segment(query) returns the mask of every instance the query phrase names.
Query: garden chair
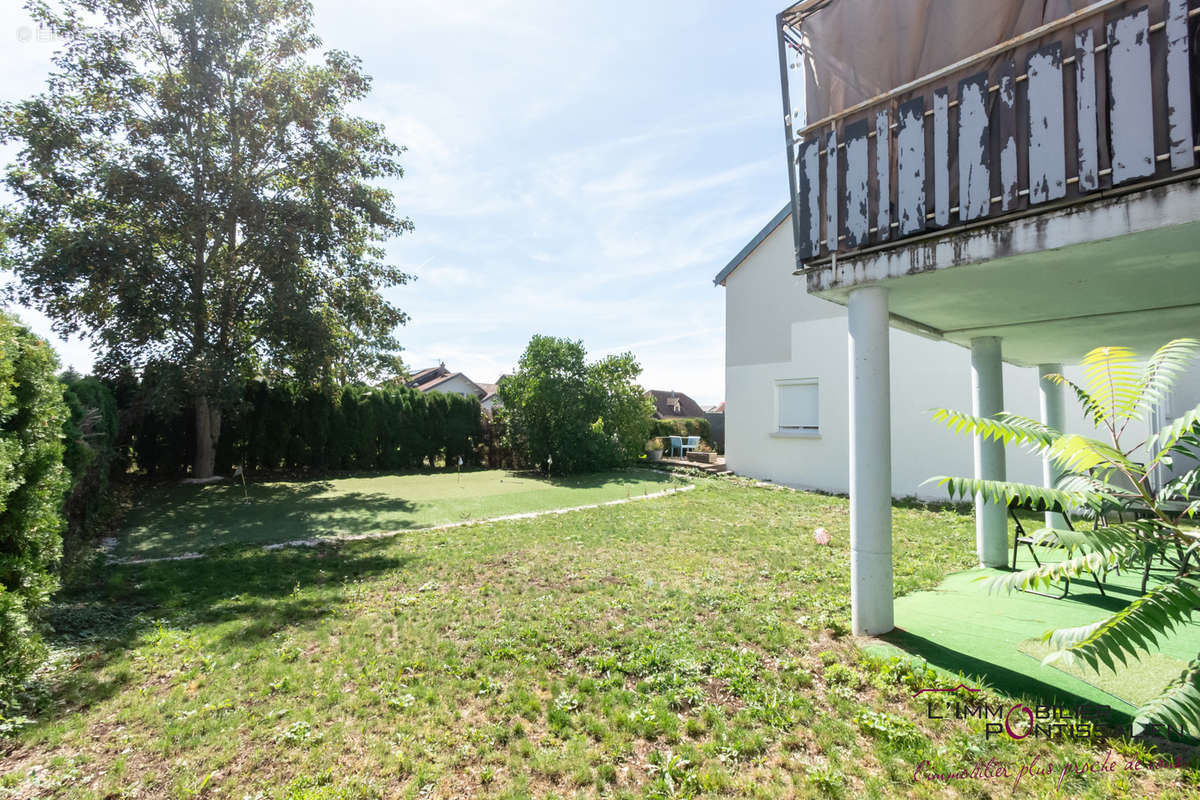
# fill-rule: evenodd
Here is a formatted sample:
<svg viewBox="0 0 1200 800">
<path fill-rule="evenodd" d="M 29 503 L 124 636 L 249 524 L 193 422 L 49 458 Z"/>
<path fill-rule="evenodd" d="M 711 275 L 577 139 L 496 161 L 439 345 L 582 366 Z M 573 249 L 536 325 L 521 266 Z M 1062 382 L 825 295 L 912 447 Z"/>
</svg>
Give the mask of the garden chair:
<svg viewBox="0 0 1200 800">
<path fill-rule="evenodd" d="M 669 436 L 670 453 L 673 457 L 678 449 L 681 457 L 683 456 L 683 440 L 681 436 Z"/>
<path fill-rule="evenodd" d="M 683 457 L 686 457 L 687 453 L 699 447 L 700 436 L 689 436 L 682 446 L 682 453 Z"/>
<path fill-rule="evenodd" d="M 1015 525 L 1011 569 L 1016 572 L 1019 546 L 1023 544 L 1027 547 L 1037 566 L 1041 567 L 1041 563 L 1034 549 L 1034 538 L 1026 532 L 1016 510 L 1022 510 L 1043 513 L 1049 510 L 1062 516 L 1068 530 L 1074 530 L 1069 515 L 1057 501 L 1052 508 L 1048 508 L 1045 501 L 1028 502 L 1022 498 L 1014 497 L 1008 502 L 1008 511 Z M 1093 569 L 1088 568 L 1102 596 L 1106 596 L 1102 580 Z M 1055 599 L 1066 598 L 1070 588 L 1070 577 L 1063 577 L 1064 585 L 1063 593 Z M 1024 589 L 1023 591 L 1048 597 L 1054 596 L 1031 589 Z"/>
</svg>

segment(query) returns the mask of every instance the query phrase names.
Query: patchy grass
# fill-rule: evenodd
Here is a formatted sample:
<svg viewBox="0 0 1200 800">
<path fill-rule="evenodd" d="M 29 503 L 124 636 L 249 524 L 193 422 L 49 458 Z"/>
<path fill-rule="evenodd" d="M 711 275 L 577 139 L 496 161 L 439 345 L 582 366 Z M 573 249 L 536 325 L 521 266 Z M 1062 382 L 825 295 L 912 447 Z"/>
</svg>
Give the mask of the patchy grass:
<svg viewBox="0 0 1200 800">
<path fill-rule="evenodd" d="M 849 621 L 846 500 L 703 479 L 695 492 L 582 512 L 299 550 L 222 549 L 206 560 L 99 568 L 55 606 L 58 658 L 31 699 L 31 721 L 0 747 L 0 797 L 358 799 L 402 797 L 923 797 L 1008 795 L 1021 763 L 1091 764 L 1105 748 L 984 738 L 982 720 L 929 720 L 913 689 L 956 683 L 912 663 L 870 658 L 843 634 Z M 945 572 L 970 565 L 974 532 L 970 516 L 918 508 L 896 509 L 897 591 L 932 587 Z M 1015 788 L 1021 796 L 1196 796 L 1197 773 L 1175 769 L 1098 775 L 1026 777 Z M 914 771 L 947 772 L 988 758 L 1009 765 L 1014 775 L 1004 780 L 913 781 Z M 1156 753 L 1137 743 L 1117 743 L 1122 760 L 1152 761 Z M 830 529 L 833 546 L 814 545 L 814 527 Z"/>
<path fill-rule="evenodd" d="M 370 475 L 318 481 L 280 481 L 250 484 L 245 490 L 239 482 L 211 485 L 158 485 L 147 490 L 127 519 L 127 533 L 121 537 L 116 556 L 143 558 L 171 556 L 228 545 L 261 544 L 408 529 L 603 502 L 657 492 L 681 484 L 667 472 L 633 469 L 548 480 L 531 474 L 500 470 Z"/>
</svg>

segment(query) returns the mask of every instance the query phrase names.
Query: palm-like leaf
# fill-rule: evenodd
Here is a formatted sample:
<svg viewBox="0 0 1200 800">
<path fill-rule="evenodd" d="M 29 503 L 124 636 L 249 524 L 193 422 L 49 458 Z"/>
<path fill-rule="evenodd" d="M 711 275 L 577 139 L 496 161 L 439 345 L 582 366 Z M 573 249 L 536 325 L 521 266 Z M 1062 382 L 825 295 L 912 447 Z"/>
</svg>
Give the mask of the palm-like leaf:
<svg viewBox="0 0 1200 800">
<path fill-rule="evenodd" d="M 1023 589 L 1049 588 L 1064 578 L 1072 578 L 1089 571 L 1093 572 L 1105 569 L 1115 562 L 1097 552 L 1082 554 L 1060 562 L 1044 564 L 1038 567 L 1018 572 L 1005 573 L 983 579 L 988 592 L 1012 591 Z"/>
<path fill-rule="evenodd" d="M 1200 731 L 1200 656 L 1191 662 L 1177 677 L 1170 682 L 1163 693 L 1140 708 L 1135 719 L 1135 726 L 1140 728 L 1152 723 L 1167 726 L 1181 731 L 1189 729 L 1194 733 Z"/>
<path fill-rule="evenodd" d="M 1200 404 L 1193 408 L 1176 419 L 1169 425 L 1165 426 L 1154 436 L 1149 439 L 1146 444 L 1147 449 L 1156 454 L 1147 466 L 1152 466 L 1160 462 L 1165 456 L 1170 454 L 1173 449 L 1181 439 L 1193 432 L 1200 423 Z"/>
<path fill-rule="evenodd" d="M 1133 410 L 1133 416 L 1143 416 L 1151 413 L 1154 408 L 1161 405 L 1171 391 L 1179 377 L 1200 353 L 1200 340 L 1193 338 L 1180 338 L 1167 343 L 1152 355 L 1146 364 L 1141 383 L 1141 392 L 1136 406 Z"/>
<path fill-rule="evenodd" d="M 1128 420 L 1137 407 L 1142 394 L 1144 371 L 1136 353 L 1132 349 L 1124 347 L 1102 347 L 1091 350 L 1083 359 L 1082 364 L 1088 392 L 1102 412 L 1109 427 L 1118 427 Z"/>
<path fill-rule="evenodd" d="M 1057 651 L 1047 656 L 1047 662 L 1065 656 L 1078 658 L 1096 670 L 1102 664 L 1115 671 L 1117 660 L 1127 667 L 1129 657 L 1137 658 L 1140 653 L 1159 648 L 1160 639 L 1191 619 L 1192 614 L 1200 605 L 1200 585 L 1190 578 L 1178 577 L 1171 581 L 1151 590 L 1114 615 L 1091 626 L 1053 631 L 1045 637 Z"/>
<path fill-rule="evenodd" d="M 1058 385 L 1063 385 L 1071 388 L 1087 416 L 1096 427 L 1103 425 L 1105 420 L 1104 410 L 1086 389 L 1060 374 L 1049 374 L 1042 378 Z"/>
<path fill-rule="evenodd" d="M 1089 553 L 1099 553 L 1108 561 L 1115 561 L 1137 547 L 1140 541 L 1140 530 L 1132 523 L 1122 523 L 1089 530 L 1069 530 L 1041 528 L 1034 532 L 1031 537 L 1034 546 L 1043 546 L 1064 548 L 1070 555 L 1076 552 Z"/>
<path fill-rule="evenodd" d="M 1117 513 L 1150 508 L 1152 517 L 1099 525 L 1095 530 L 1037 529 L 1033 544 L 1064 548 L 1068 557 L 1063 562 L 987 579 L 990 590 L 1040 587 L 1116 564 L 1144 565 L 1169 543 L 1184 551 L 1172 580 L 1154 588 L 1116 614 L 1092 624 L 1047 632 L 1053 650 L 1044 661 L 1080 659 L 1094 669 L 1128 667 L 1128 660 L 1156 648 L 1200 607 L 1200 585 L 1191 562 L 1200 554 L 1200 543 L 1180 529 L 1179 519 L 1200 514 L 1200 500 L 1192 500 L 1183 513 L 1163 511 L 1160 500 L 1192 498 L 1200 479 L 1200 467 L 1168 482 L 1156 496 L 1149 491 L 1147 477 L 1155 466 L 1170 466 L 1175 458 L 1200 457 L 1200 405 L 1186 413 L 1144 444 L 1153 459 L 1145 465 L 1130 458 L 1136 450 L 1120 443 L 1130 420 L 1146 417 L 1164 401 L 1177 378 L 1200 352 L 1200 339 L 1178 339 L 1159 349 L 1143 366 L 1130 348 L 1110 347 L 1093 349 L 1083 360 L 1083 386 L 1057 374 L 1046 379 L 1071 388 L 1093 424 L 1111 434 L 1111 444 L 1077 435 L 1062 435 L 1035 421 L 1007 414 L 981 418 L 946 410 L 937 411 L 934 417 L 956 431 L 1007 444 L 1022 444 L 1050 459 L 1065 473 L 1053 489 L 1003 481 L 942 477 L 934 479 L 955 497 L 981 496 L 991 501 L 1070 510 L 1073 514 L 1101 522 Z M 1139 723 L 1166 722 L 1180 729 L 1200 730 L 1200 657 L 1158 697 L 1139 711 Z"/>
<path fill-rule="evenodd" d="M 1053 509 L 1057 506 L 1065 509 L 1099 499 L 1085 492 L 1072 492 L 1015 482 L 987 480 L 960 477 L 938 476 L 923 483 L 935 483 L 946 488 L 951 498 L 971 499 L 980 493 L 989 502 L 1007 504 L 1016 499 L 1020 504 L 1035 508 Z"/>
<path fill-rule="evenodd" d="M 1071 472 L 1094 470 L 1098 468 L 1110 470 L 1122 470 L 1139 476 L 1144 473 L 1145 468 L 1129 459 L 1117 448 L 1099 441 L 1075 434 L 1057 438 L 1049 449 L 1049 457 L 1066 470 Z"/>
<path fill-rule="evenodd" d="M 979 417 L 948 409 L 936 409 L 933 413 L 934 420 L 945 423 L 947 427 L 959 433 L 982 436 L 986 440 L 1001 441 L 1005 444 L 1023 444 L 1040 453 L 1050 447 L 1061 434 L 1038 421 L 1017 415 L 1001 413 L 993 417 Z"/>
</svg>

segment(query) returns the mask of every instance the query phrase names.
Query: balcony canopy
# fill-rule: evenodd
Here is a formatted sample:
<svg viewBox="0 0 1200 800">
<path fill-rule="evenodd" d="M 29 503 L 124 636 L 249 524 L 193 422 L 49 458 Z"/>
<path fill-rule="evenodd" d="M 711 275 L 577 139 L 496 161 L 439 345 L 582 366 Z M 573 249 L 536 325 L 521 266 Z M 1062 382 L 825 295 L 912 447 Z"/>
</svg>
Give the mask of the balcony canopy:
<svg viewBox="0 0 1200 800">
<path fill-rule="evenodd" d="M 790 96 L 794 128 L 802 128 L 969 57 L 1094 4 L 1095 0 L 805 0 L 785 10 L 780 19 L 789 42 Z"/>
</svg>

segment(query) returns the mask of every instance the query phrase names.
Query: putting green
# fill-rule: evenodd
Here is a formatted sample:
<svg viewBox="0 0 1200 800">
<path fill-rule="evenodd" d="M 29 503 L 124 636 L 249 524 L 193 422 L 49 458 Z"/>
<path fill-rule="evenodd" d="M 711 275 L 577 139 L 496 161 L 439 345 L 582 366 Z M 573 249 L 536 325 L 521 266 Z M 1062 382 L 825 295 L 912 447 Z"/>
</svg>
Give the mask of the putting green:
<svg viewBox="0 0 1200 800">
<path fill-rule="evenodd" d="M 367 475 L 324 480 L 251 482 L 245 494 L 241 484 L 225 483 L 204 486 L 165 484 L 145 490 L 129 515 L 113 555 L 124 558 L 163 558 L 230 545 L 255 545 L 418 528 L 620 500 L 659 492 L 687 483 L 665 472 L 646 469 L 628 469 L 609 472 L 549 479 L 533 474 L 501 470 Z"/>
<path fill-rule="evenodd" d="M 1188 624 L 1164 641 L 1161 649 L 1130 669 L 1114 674 L 1106 669 L 1100 674 L 1081 666 L 1062 668 L 1040 663 L 1047 651 L 1040 638 L 1049 630 L 1087 625 L 1107 617 L 1140 595 L 1140 574 L 1109 574 L 1104 586 L 1107 596 L 1101 595 L 1092 579 L 1073 579 L 1068 597 L 1048 597 L 1021 591 L 990 593 L 984 579 L 1006 573 L 1002 570 L 974 569 L 948 575 L 937 588 L 895 599 L 895 630 L 881 638 L 888 644 L 873 649 L 883 654 L 903 653 L 917 656 L 936 668 L 978 680 L 1010 696 L 1066 705 L 1092 702 L 1111 706 L 1115 715 L 1131 723 L 1138 703 L 1157 694 L 1200 650 L 1200 624 Z M 1038 549 L 1043 563 L 1061 560 L 1062 552 Z M 1018 562 L 1019 569 L 1035 566 L 1026 551 Z M 1157 568 L 1151 571 L 1151 585 L 1167 573 Z"/>
</svg>

